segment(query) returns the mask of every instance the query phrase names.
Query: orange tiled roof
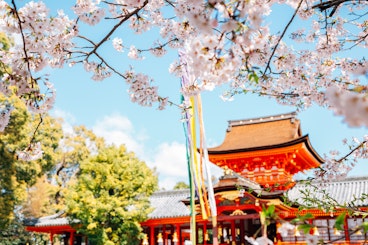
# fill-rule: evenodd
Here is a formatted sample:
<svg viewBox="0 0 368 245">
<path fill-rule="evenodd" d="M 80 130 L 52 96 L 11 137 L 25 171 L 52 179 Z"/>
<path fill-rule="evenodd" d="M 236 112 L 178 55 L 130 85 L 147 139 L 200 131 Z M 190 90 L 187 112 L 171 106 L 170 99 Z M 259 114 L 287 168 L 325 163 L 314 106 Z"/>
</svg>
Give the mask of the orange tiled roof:
<svg viewBox="0 0 368 245">
<path fill-rule="evenodd" d="M 283 114 L 266 117 L 229 121 L 228 128 L 223 143 L 219 146 L 207 149 L 209 152 L 228 151 L 234 150 L 264 147 L 282 144 L 288 142 L 290 142 L 302 137 L 300 125 L 300 121 L 294 117 L 297 115 L 293 112 L 288 114 Z"/>
</svg>

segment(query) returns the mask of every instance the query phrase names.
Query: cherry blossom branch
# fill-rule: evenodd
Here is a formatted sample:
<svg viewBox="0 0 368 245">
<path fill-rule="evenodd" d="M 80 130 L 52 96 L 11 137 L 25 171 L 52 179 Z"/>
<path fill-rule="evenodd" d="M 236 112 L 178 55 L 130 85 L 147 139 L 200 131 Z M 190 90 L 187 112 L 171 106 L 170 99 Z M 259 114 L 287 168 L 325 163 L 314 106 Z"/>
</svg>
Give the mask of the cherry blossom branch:
<svg viewBox="0 0 368 245">
<path fill-rule="evenodd" d="M 269 59 L 266 66 L 264 70 L 264 74 L 266 74 L 267 70 L 270 70 L 270 64 L 279 45 L 281 41 L 286 33 L 286 32 L 293 21 L 300 8 L 303 1 L 304 0 L 300 0 L 300 1 L 296 9 L 295 10 L 293 15 L 285 27 L 274 48 L 273 49 Z"/>
<path fill-rule="evenodd" d="M 31 146 L 31 144 L 35 141 L 36 135 L 39 129 L 39 128 L 43 122 L 43 119 L 42 114 L 39 114 L 39 121 L 34 131 L 33 132 L 30 142 L 29 147 L 28 145 L 27 150 L 30 150 Z"/>
<path fill-rule="evenodd" d="M 148 4 L 148 0 L 145 0 L 145 1 L 140 8 L 135 9 L 133 12 L 127 14 L 112 28 L 104 38 L 100 40 L 100 42 L 95 45 L 93 49 L 94 50 L 91 50 L 88 56 L 89 56 L 94 53 L 96 53 L 97 49 L 110 38 L 113 33 L 126 21 L 132 16 L 136 14 Z"/>
<path fill-rule="evenodd" d="M 344 156 L 337 160 L 335 161 L 338 163 L 339 163 L 345 160 L 352 154 L 357 150 L 362 147 L 368 142 L 366 140 L 362 142 L 348 153 Z"/>
<path fill-rule="evenodd" d="M 327 46 L 329 42 L 328 27 L 328 20 L 327 13 L 327 9 L 323 10 L 320 11 L 323 11 L 324 15 L 324 19 L 325 31 L 326 40 Z"/>
<path fill-rule="evenodd" d="M 313 6 L 311 7 L 314 8 L 319 8 L 321 12 L 322 11 L 326 10 L 332 7 L 334 7 L 332 15 L 330 13 L 330 18 L 336 10 L 339 5 L 345 2 L 349 2 L 352 0 L 331 0 L 329 1 L 320 3 Z"/>
<path fill-rule="evenodd" d="M 30 75 L 31 78 L 32 76 L 29 60 L 28 53 L 27 51 L 25 38 L 22 25 L 22 20 L 20 18 L 17 7 L 15 3 L 15 0 L 12 0 L 12 4 L 14 8 L 13 10 L 13 14 L 16 16 L 20 31 L 22 39 L 23 45 L 23 52 L 25 56 L 25 60 L 27 65 L 27 69 Z M 33 78 L 32 81 L 33 83 Z"/>
<path fill-rule="evenodd" d="M 145 49 L 139 49 L 139 52 L 145 52 L 157 49 L 159 49 L 163 48 L 171 43 L 179 40 L 178 38 L 174 38 L 170 40 L 169 40 L 166 42 L 162 44 L 156 46 L 156 47 Z"/>
<path fill-rule="evenodd" d="M 95 55 L 100 59 L 101 63 L 102 63 L 112 71 L 121 77 L 125 79 L 126 79 L 126 75 L 125 77 L 121 72 L 118 71 L 107 62 L 105 60 L 98 52 L 94 52 Z"/>
<path fill-rule="evenodd" d="M 351 40 L 355 42 L 354 45 L 353 45 L 347 49 L 351 49 L 357 46 L 361 43 L 363 43 L 368 36 L 368 33 L 363 36 L 355 40 Z"/>
</svg>

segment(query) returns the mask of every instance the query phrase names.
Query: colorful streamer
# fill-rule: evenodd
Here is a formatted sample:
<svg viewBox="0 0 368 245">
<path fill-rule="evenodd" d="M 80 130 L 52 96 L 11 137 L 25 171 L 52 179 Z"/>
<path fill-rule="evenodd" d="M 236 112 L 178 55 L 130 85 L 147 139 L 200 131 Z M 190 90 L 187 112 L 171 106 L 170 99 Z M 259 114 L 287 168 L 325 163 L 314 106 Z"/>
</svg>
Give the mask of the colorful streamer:
<svg viewBox="0 0 368 245">
<path fill-rule="evenodd" d="M 211 217 L 214 230 L 217 225 L 217 212 L 209 163 L 208 153 L 206 144 L 202 108 L 200 93 L 189 97 L 184 95 L 182 97 L 182 102 L 188 107 L 184 109 L 184 128 L 186 139 L 188 170 L 190 183 L 191 195 L 191 242 L 195 245 L 196 224 L 195 221 L 196 219 L 195 200 L 197 196 L 201 210 L 202 218 L 206 220 Z M 183 75 L 181 84 L 182 88 L 189 86 L 194 79 L 190 77 L 189 68 L 187 64 L 186 56 L 184 51 L 180 50 L 179 52 L 181 63 L 185 72 Z M 197 151 L 197 130 L 196 123 L 199 123 L 199 135 L 200 143 Z"/>
</svg>

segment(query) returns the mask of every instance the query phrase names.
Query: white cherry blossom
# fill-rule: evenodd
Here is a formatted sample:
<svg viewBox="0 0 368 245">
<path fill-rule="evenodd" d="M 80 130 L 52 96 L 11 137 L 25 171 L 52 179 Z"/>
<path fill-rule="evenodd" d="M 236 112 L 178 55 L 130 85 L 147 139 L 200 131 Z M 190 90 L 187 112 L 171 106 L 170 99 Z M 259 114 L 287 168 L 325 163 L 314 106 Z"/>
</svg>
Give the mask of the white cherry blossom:
<svg viewBox="0 0 368 245">
<path fill-rule="evenodd" d="M 42 158 L 43 153 L 40 141 L 36 143 L 31 143 L 27 148 L 22 151 L 17 151 L 17 156 L 20 160 L 27 161 L 33 161 Z"/>
<path fill-rule="evenodd" d="M 250 244 L 255 245 L 274 245 L 273 241 L 271 241 L 268 237 L 264 236 L 259 237 L 255 239 L 252 237 L 245 236 L 245 240 L 249 242 Z"/>
<path fill-rule="evenodd" d="M 117 37 L 116 37 L 112 40 L 112 44 L 115 50 L 117 50 L 119 52 L 123 52 L 123 48 L 124 48 L 122 39 Z"/>
<path fill-rule="evenodd" d="M 309 245 L 317 245 L 319 241 L 319 240 L 318 236 L 309 234 L 306 234 L 306 244 Z"/>
<path fill-rule="evenodd" d="M 287 236 L 289 231 L 294 231 L 296 227 L 292 224 L 288 222 L 284 222 L 277 228 L 277 232 L 280 233 L 281 236 Z"/>
</svg>

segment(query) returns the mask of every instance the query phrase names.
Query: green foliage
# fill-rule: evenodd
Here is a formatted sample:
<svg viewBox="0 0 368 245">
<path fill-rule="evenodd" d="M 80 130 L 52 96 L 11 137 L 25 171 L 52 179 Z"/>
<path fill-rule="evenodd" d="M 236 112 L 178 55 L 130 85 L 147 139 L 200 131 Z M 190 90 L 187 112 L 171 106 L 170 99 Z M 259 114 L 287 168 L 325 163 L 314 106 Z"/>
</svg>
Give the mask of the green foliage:
<svg viewBox="0 0 368 245">
<path fill-rule="evenodd" d="M 27 189 L 36 183 L 37 178 L 41 176 L 52 168 L 58 159 L 56 149 L 62 136 L 62 132 L 61 125 L 55 120 L 46 115 L 43 118 L 43 123 L 40 127 L 36 135 L 34 135 L 34 131 L 39 123 L 40 119 L 29 114 L 23 103 L 14 95 L 8 99 L 0 95 L 0 103 L 9 102 L 15 107 L 11 114 L 9 125 L 5 128 L 4 132 L 0 133 L 0 156 L 1 160 L 0 165 L 0 228 L 4 230 L 14 217 L 14 209 L 17 205 L 21 205 L 27 198 Z M 35 141 L 42 141 L 43 145 L 42 150 L 44 151 L 43 158 L 35 161 L 27 162 L 17 159 L 17 151 L 25 149 L 29 144 L 33 136 Z"/>
<path fill-rule="evenodd" d="M 9 49 L 13 44 L 12 40 L 9 39 L 4 33 L 0 32 L 0 49 L 1 51 L 5 50 L 5 51 L 9 50 Z M 6 68 L 7 67 L 3 64 L 5 63 L 0 62 L 0 77 L 2 77 Z"/>
<path fill-rule="evenodd" d="M 173 188 L 174 190 L 185 189 L 189 189 L 189 185 L 183 181 L 179 181 L 181 182 L 177 182 L 175 186 Z"/>
<path fill-rule="evenodd" d="M 271 224 L 271 222 L 276 220 L 277 218 L 277 213 L 275 211 L 275 205 L 271 205 L 266 208 L 264 205 L 262 208 L 262 212 L 260 212 L 260 216 L 261 222 L 262 225 L 266 225 L 267 226 Z"/>
<path fill-rule="evenodd" d="M 9 48 L 13 45 L 13 41 L 6 36 L 5 33 L 0 32 L 0 41 L 1 47 L 0 45 L 0 50 L 9 50 Z"/>
<path fill-rule="evenodd" d="M 103 138 L 98 137 L 90 130 L 83 126 L 77 126 L 73 128 L 73 133 L 64 135 L 61 148 L 62 150 L 61 155 L 61 159 L 58 165 L 54 168 L 50 174 L 52 176 L 53 182 L 57 184 L 55 187 L 54 198 L 54 208 L 60 210 L 65 208 L 63 192 L 67 186 L 70 180 L 79 170 L 79 164 L 84 160 L 97 153 L 98 149 L 104 147 L 105 142 L 104 142 Z"/>
<path fill-rule="evenodd" d="M 82 233 L 88 235 L 90 241 L 94 244 L 127 244 L 132 245 L 139 244 L 141 233 L 140 222 L 146 220 L 150 210 L 149 196 L 157 189 L 158 181 L 156 174 L 143 163 L 136 158 L 133 153 L 127 153 L 125 147 L 121 146 L 119 147 L 112 146 L 100 148 L 98 154 L 87 159 L 81 162 L 80 167 L 80 171 L 77 177 L 67 190 L 66 195 L 67 212 L 69 217 L 80 220 L 80 225 L 76 228 Z"/>
<path fill-rule="evenodd" d="M 363 232 L 366 233 L 368 232 L 368 222 L 366 221 L 362 223 Z"/>
<path fill-rule="evenodd" d="M 5 245 L 16 245 L 30 243 L 31 239 L 31 234 L 25 231 L 25 229 L 21 222 L 18 218 L 14 218 L 9 224 L 7 229 L 5 230 L 0 230 L 0 234 L 1 240 L 0 244 Z"/>
<path fill-rule="evenodd" d="M 309 220 L 314 219 L 314 217 L 311 213 L 307 213 L 303 215 L 298 215 L 296 218 L 291 221 L 291 223 L 296 224 L 306 222 Z"/>
<path fill-rule="evenodd" d="M 46 244 L 49 240 L 49 234 L 33 233 L 26 231 L 21 219 L 18 217 L 14 218 L 16 219 L 11 220 L 7 228 L 8 229 L 0 230 L 0 244 L 3 245 L 16 245 L 37 244 Z"/>
<path fill-rule="evenodd" d="M 334 227 L 335 228 L 339 230 L 343 230 L 344 229 L 344 225 L 345 219 L 347 214 L 344 212 L 345 213 L 341 213 L 337 218 L 336 216 Z"/>
<path fill-rule="evenodd" d="M 302 230 L 304 234 L 309 234 L 311 229 L 314 227 L 312 224 L 307 223 L 303 223 L 303 224 L 298 225 L 298 230 Z"/>
</svg>

